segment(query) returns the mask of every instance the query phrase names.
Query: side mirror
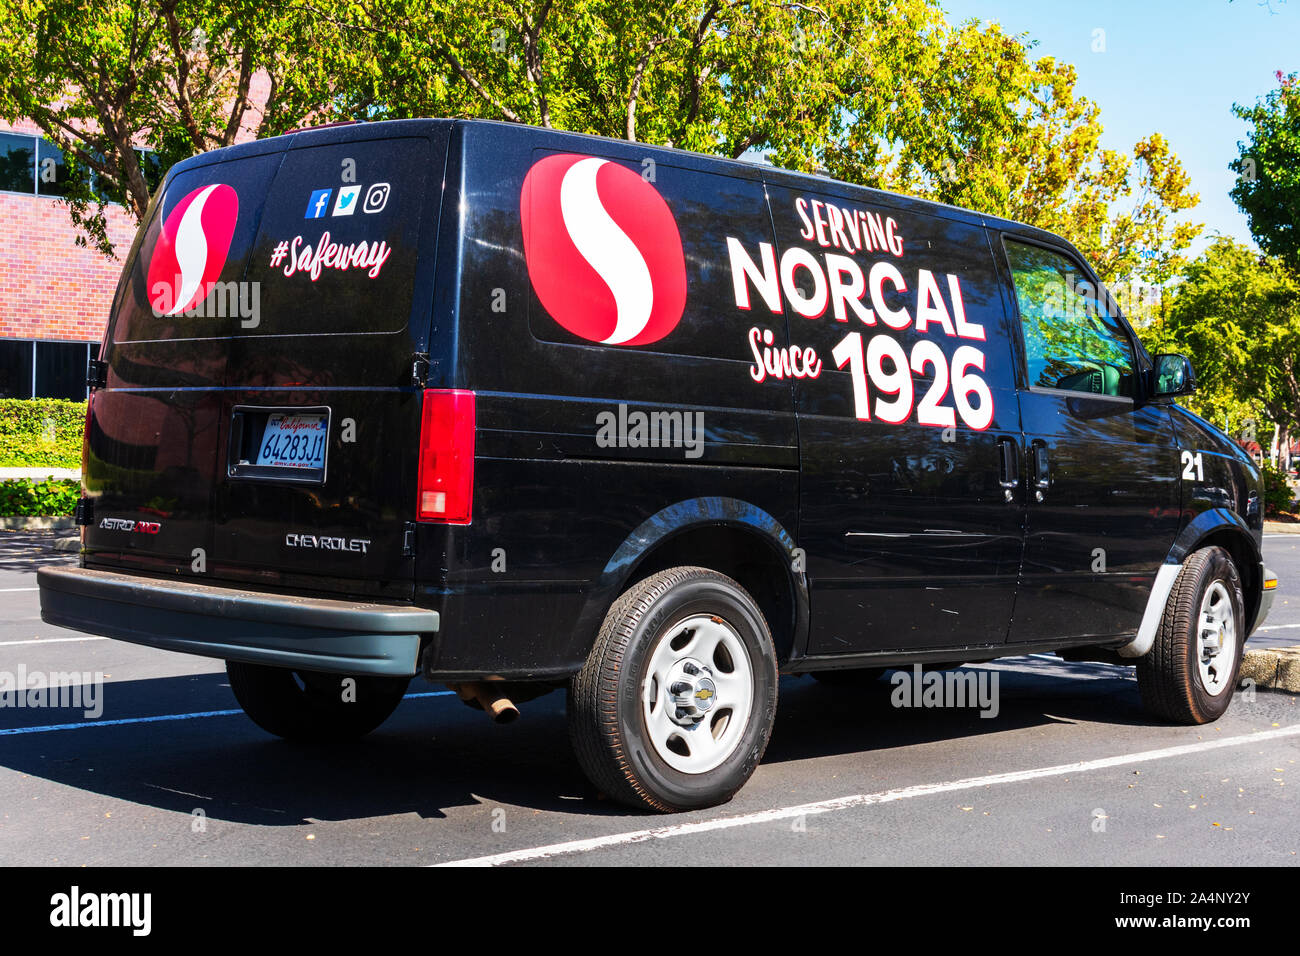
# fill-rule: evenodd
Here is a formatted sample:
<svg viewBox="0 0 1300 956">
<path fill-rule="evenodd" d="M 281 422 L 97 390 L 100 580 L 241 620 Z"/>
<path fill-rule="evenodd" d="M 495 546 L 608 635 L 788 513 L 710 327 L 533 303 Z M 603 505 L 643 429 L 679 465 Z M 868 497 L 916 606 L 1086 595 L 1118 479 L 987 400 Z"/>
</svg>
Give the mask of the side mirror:
<svg viewBox="0 0 1300 956">
<path fill-rule="evenodd" d="M 1163 353 L 1155 356 L 1152 374 L 1153 382 L 1152 395 L 1157 398 L 1166 398 L 1190 394 L 1196 390 L 1196 378 L 1190 362 L 1183 354 Z"/>
</svg>

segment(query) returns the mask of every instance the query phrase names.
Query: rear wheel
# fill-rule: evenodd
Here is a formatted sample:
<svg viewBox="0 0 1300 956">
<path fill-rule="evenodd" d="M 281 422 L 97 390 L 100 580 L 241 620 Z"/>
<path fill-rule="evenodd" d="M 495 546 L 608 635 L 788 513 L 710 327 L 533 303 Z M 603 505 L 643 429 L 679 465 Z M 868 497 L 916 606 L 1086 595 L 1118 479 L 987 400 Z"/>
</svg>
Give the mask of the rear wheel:
<svg viewBox="0 0 1300 956">
<path fill-rule="evenodd" d="M 227 660 L 226 667 L 232 690 L 240 706 L 252 721 L 271 734 L 295 741 L 319 742 L 360 737 L 374 730 L 393 713 L 406 691 L 410 679 L 364 676 L 353 677 L 305 670 L 299 671 Z"/>
<path fill-rule="evenodd" d="M 773 643 L 763 615 L 749 594 L 732 579 L 702 567 L 678 567 L 655 574 L 630 588 L 611 606 L 584 669 L 570 682 L 569 725 L 574 752 L 590 780 L 607 796 L 634 807 L 670 812 L 717 805 L 728 800 L 753 774 L 768 744 L 777 701 L 777 670 Z"/>
<path fill-rule="evenodd" d="M 1152 648 L 1136 663 L 1139 687 L 1145 706 L 1157 715 L 1180 723 L 1199 724 L 1219 719 L 1228 708 L 1239 673 L 1245 642 L 1243 600 L 1238 572 L 1229 554 L 1220 547 L 1208 547 L 1194 553 L 1185 563 L 1172 588 Z"/>
</svg>

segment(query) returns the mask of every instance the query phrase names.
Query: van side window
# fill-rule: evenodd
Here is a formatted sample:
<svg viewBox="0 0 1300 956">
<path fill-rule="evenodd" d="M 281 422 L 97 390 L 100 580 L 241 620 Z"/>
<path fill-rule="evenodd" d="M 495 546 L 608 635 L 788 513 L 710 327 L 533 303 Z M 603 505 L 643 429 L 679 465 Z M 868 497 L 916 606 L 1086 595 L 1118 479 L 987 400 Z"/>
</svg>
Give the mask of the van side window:
<svg viewBox="0 0 1300 956">
<path fill-rule="evenodd" d="M 1014 284 L 1023 333 L 1030 386 L 1132 398 L 1134 394 L 1134 361 L 1132 347 L 1117 315 L 1103 305 L 1111 300 L 1104 290 L 1096 288 L 1073 261 L 1060 254 L 1043 248 L 1007 240 L 1005 246 Z"/>
</svg>

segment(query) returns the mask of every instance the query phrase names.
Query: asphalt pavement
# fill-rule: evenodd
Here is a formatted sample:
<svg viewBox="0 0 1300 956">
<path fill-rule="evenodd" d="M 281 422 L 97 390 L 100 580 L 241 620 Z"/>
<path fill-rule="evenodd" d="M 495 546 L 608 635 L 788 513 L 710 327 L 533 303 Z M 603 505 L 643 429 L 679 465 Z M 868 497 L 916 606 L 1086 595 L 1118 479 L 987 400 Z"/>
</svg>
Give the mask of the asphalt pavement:
<svg viewBox="0 0 1300 956">
<path fill-rule="evenodd" d="M 1298 864 L 1300 821 L 1293 796 L 1300 767 L 1300 708 L 1293 694 L 1265 691 L 1238 697 L 1222 720 L 1202 727 L 1170 726 L 1143 712 L 1131 669 L 1033 655 L 970 668 L 998 686 L 996 717 L 971 708 L 895 708 L 888 679 L 864 688 L 830 687 L 807 677 L 783 677 L 776 728 L 766 758 L 749 784 L 726 807 L 666 817 L 640 814 L 609 803 L 591 789 L 568 750 L 562 693 L 524 704 L 518 722 L 496 727 L 441 688 L 417 681 L 394 716 L 370 738 L 342 747 L 295 746 L 262 733 L 237 710 L 220 662 L 90 637 L 41 623 L 34 571 L 41 564 L 75 563 L 76 555 L 50 550 L 48 535 L 0 534 L 0 676 L 36 672 L 102 675 L 102 691 L 67 707 L 0 709 L 0 863 L 78 865 L 680 864 L 694 860 L 753 865 L 850 864 Z M 1273 614 L 1251 646 L 1300 644 L 1300 534 L 1265 539 L 1266 559 L 1282 580 Z"/>
</svg>

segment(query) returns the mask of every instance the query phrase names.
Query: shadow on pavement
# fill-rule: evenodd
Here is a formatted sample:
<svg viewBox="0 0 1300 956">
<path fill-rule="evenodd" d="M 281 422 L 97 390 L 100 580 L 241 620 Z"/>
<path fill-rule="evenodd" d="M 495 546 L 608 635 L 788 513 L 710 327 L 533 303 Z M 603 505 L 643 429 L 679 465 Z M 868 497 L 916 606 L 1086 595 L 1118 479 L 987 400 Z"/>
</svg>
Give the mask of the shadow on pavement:
<svg viewBox="0 0 1300 956">
<path fill-rule="evenodd" d="M 497 727 L 452 697 L 408 698 L 384 726 L 365 739 L 331 747 L 290 744 L 265 734 L 241 713 L 182 720 L 0 735 L 0 766 L 71 787 L 161 809 L 190 813 L 201 807 L 209 818 L 266 826 L 300 825 L 305 821 L 359 819 L 407 813 L 438 819 L 450 808 L 490 802 L 585 816 L 632 813 L 601 799 L 587 783 L 569 749 L 564 718 L 564 694 L 555 693 L 524 705 L 520 721 Z M 838 754 L 876 751 L 1076 720 L 1115 724 L 1152 723 L 1142 711 L 1131 672 L 1103 665 L 1054 663 L 1021 658 L 1016 663 L 1030 671 L 999 669 L 1000 711 L 996 719 L 982 719 L 974 709 L 894 709 L 888 677 L 864 687 L 832 687 L 806 677 L 784 677 L 775 733 L 764 762 L 773 764 Z M 101 720 L 238 709 L 223 673 L 106 683 Z M 0 730 L 85 721 L 78 709 L 2 709 Z M 412 693 L 440 689 L 415 680 Z"/>
</svg>

